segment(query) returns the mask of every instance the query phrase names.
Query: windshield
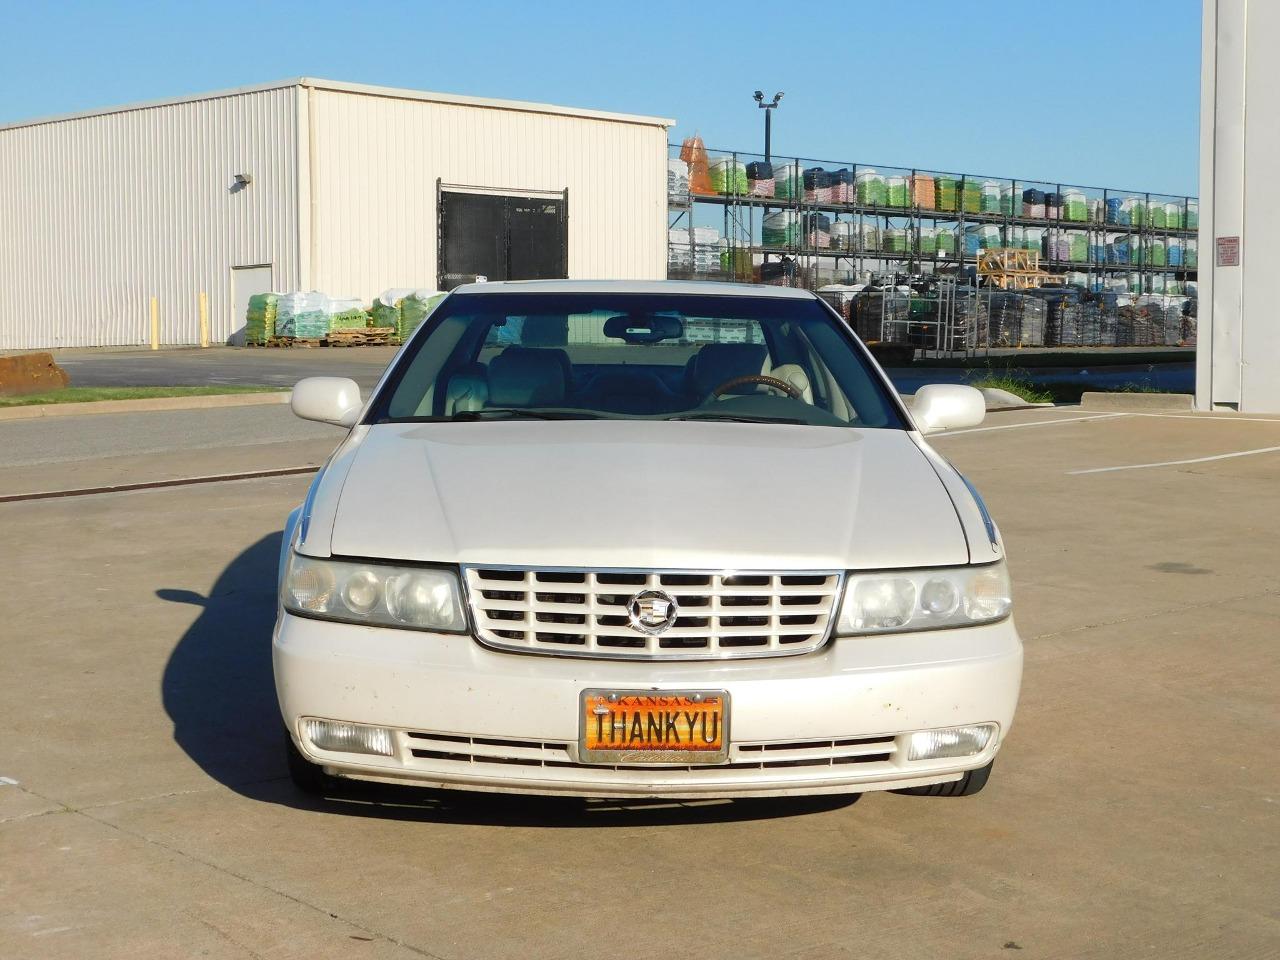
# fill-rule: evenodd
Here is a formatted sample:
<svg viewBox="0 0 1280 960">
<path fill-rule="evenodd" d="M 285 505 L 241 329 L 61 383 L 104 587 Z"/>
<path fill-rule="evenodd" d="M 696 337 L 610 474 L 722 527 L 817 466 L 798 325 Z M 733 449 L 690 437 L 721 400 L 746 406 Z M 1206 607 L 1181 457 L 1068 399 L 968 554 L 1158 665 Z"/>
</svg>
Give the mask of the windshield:
<svg viewBox="0 0 1280 960">
<path fill-rule="evenodd" d="M 368 422 L 468 421 L 510 419 L 698 419 L 866 428 L 904 428 L 897 405 L 839 320 L 817 300 L 774 297 L 608 293 L 468 293 L 451 295 L 436 309 L 406 347 L 372 406 Z"/>
</svg>

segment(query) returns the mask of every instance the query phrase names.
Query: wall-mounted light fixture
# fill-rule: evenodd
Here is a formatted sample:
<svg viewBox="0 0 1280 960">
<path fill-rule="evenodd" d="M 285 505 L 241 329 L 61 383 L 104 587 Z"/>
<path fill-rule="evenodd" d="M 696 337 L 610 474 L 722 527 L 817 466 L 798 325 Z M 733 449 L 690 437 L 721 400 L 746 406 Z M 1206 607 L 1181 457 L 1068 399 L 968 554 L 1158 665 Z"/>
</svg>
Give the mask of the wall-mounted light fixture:
<svg viewBox="0 0 1280 960">
<path fill-rule="evenodd" d="M 252 175 L 247 173 L 238 173 L 233 176 L 237 187 L 243 188 L 252 183 Z"/>
</svg>

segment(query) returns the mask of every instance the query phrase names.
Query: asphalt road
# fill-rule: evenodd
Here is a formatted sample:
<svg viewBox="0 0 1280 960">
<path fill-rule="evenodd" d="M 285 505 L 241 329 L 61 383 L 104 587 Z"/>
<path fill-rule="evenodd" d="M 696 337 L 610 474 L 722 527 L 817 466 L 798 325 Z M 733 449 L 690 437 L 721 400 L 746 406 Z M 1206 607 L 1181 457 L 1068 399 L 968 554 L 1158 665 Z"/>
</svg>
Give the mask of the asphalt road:
<svg viewBox="0 0 1280 960">
<path fill-rule="evenodd" d="M 313 439 L 332 442 L 342 434 L 334 427 L 298 419 L 286 404 L 182 410 L 161 413 L 147 412 L 21 420 L 0 423 L 0 468 L 86 461 L 107 457 L 135 456 L 179 450 L 208 450 Z"/>
<path fill-rule="evenodd" d="M 291 386 L 303 377 L 317 375 L 352 377 L 366 390 L 374 385 L 396 351 L 395 347 L 329 348 L 245 348 L 217 347 L 206 349 L 180 349 L 156 351 L 61 351 L 56 354 L 57 361 L 68 373 L 75 386 L 153 386 L 221 384 L 240 385 Z"/>
<path fill-rule="evenodd" d="M 316 375 L 346 376 L 356 380 L 366 391 L 374 385 L 397 349 L 390 347 L 288 349 L 219 347 L 205 350 L 181 350 L 110 352 L 104 351 L 63 351 L 56 356 L 77 386 L 186 385 L 223 384 L 291 386 L 301 377 Z M 1083 383 L 1094 389 L 1114 389 L 1128 383 L 1171 392 L 1192 392 L 1194 388 L 1194 363 L 1182 362 L 1093 367 L 1079 364 L 1066 367 L 1034 367 L 1019 369 L 1018 376 L 1036 383 L 1062 382 Z M 983 370 L 988 361 L 978 359 L 955 367 L 910 367 L 889 369 L 889 374 L 900 391 L 911 394 L 924 383 L 963 382 L 971 378 L 970 370 Z M 1018 361 L 1017 355 L 992 356 L 991 366 L 1000 370 Z"/>
<path fill-rule="evenodd" d="M 1276 551 L 1280 528 L 1280 422 L 1033 410 L 992 415 L 985 427 L 938 438 L 935 444 L 980 486 L 1008 541 L 1027 666 L 1019 715 L 987 790 L 973 798 L 940 800 L 873 794 L 850 801 L 721 803 L 571 802 L 370 788 L 320 802 L 298 795 L 285 776 L 268 652 L 280 520 L 304 496 L 306 476 L 0 505 L 7 582 L 0 599 L 4 652 L 0 701 L 0 956 L 17 960 L 141 958 L 562 958 L 617 953 L 732 958 L 1186 958 L 1274 956 L 1280 937 L 1280 774 L 1272 760 L 1280 733 Z M 231 459 L 266 466 L 303 453 L 321 459 L 337 435 L 228 447 L 189 447 L 172 414 L 152 414 L 148 433 L 169 438 L 164 451 L 5 467 L 66 488 L 114 463 L 131 476 L 216 472 Z M 8 450 L 14 424 L 0 424 L 0 451 Z"/>
</svg>

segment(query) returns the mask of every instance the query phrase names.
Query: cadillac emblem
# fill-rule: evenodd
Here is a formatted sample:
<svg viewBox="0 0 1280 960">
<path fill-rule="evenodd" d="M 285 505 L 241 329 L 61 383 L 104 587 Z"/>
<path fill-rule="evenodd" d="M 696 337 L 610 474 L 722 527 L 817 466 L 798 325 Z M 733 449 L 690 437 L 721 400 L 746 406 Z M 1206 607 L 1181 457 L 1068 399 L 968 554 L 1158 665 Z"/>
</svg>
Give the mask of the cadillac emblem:
<svg viewBox="0 0 1280 960">
<path fill-rule="evenodd" d="M 660 635 L 674 625 L 679 614 L 679 607 L 674 598 L 660 590 L 644 590 L 634 595 L 627 603 L 627 608 L 630 624 L 640 632 L 651 635 Z"/>
</svg>

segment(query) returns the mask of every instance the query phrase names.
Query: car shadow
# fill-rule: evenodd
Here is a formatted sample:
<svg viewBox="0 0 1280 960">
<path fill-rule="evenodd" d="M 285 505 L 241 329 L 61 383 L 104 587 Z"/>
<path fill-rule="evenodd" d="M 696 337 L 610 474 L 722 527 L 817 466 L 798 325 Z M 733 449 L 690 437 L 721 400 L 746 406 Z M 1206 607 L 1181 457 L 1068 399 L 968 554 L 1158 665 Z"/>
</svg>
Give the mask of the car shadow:
<svg viewBox="0 0 1280 960">
<path fill-rule="evenodd" d="M 560 827 L 670 825 L 769 819 L 835 810 L 852 805 L 860 795 L 689 801 L 630 799 L 621 800 L 536 797 L 437 790 L 350 781 L 333 797 L 313 797 L 299 792 L 288 778 L 284 757 L 284 733 L 276 699 L 271 660 L 271 636 L 276 610 L 276 574 L 281 535 L 278 531 L 251 544 L 226 567 L 206 597 L 188 590 L 157 589 L 158 599 L 200 607 L 200 615 L 178 641 L 165 666 L 161 682 L 164 708 L 174 724 L 173 737 L 178 746 L 211 777 L 239 794 L 258 801 L 338 815 L 470 824 Z"/>
</svg>

